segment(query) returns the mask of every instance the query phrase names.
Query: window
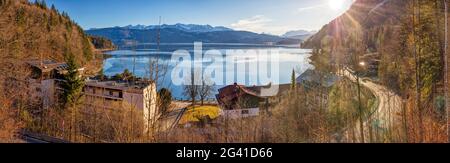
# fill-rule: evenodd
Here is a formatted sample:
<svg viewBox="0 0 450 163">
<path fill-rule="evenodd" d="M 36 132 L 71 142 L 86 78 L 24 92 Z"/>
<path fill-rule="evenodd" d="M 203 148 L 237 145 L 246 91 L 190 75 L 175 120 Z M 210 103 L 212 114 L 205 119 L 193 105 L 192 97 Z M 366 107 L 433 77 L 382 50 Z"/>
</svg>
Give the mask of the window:
<svg viewBox="0 0 450 163">
<path fill-rule="evenodd" d="M 114 95 L 113 91 L 109 91 L 109 95 L 112 96 Z"/>
<path fill-rule="evenodd" d="M 249 110 L 242 110 L 242 113 L 240 114 L 249 114 Z"/>
</svg>

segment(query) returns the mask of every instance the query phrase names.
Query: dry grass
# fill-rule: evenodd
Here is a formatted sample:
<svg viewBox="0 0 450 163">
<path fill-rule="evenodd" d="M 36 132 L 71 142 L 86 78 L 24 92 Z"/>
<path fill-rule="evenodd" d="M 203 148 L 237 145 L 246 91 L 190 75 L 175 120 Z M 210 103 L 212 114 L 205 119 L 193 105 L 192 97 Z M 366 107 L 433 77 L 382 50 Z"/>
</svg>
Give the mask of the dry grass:
<svg viewBox="0 0 450 163">
<path fill-rule="evenodd" d="M 220 110 L 218 106 L 206 105 L 205 106 L 201 106 L 189 107 L 188 109 L 183 116 L 180 123 L 183 124 L 185 124 L 191 122 L 199 122 L 202 117 L 208 116 L 212 119 L 215 119 L 219 117 L 219 114 Z"/>
</svg>

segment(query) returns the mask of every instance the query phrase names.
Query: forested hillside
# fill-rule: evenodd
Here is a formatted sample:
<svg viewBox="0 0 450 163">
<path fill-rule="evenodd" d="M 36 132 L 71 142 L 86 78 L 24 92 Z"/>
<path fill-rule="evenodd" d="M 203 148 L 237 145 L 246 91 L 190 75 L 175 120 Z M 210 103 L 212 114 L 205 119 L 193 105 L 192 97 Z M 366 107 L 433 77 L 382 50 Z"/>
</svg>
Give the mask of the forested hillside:
<svg viewBox="0 0 450 163">
<path fill-rule="evenodd" d="M 0 53 L 2 58 L 7 58 L 36 59 L 41 57 L 60 61 L 64 60 L 65 55 L 73 54 L 80 64 L 86 64 L 93 60 L 94 56 L 93 51 L 93 47 L 88 38 L 84 33 L 80 26 L 70 19 L 66 13 L 59 13 L 54 6 L 48 9 L 44 1 L 35 5 L 30 3 L 26 0 L 1 0 L 0 23 Z"/>
<path fill-rule="evenodd" d="M 25 79 L 29 73 L 25 67 L 25 62 L 32 59 L 51 59 L 60 62 L 64 61 L 72 56 L 79 65 L 87 67 L 91 70 L 99 69 L 99 63 L 95 57 L 94 48 L 89 38 L 79 26 L 64 13 L 60 13 L 54 6 L 48 8 L 43 0 L 32 3 L 26 0 L 0 0 L 0 110 L 0 141 L 9 139 L 14 133 L 19 126 L 20 117 L 26 117 L 26 115 L 21 115 L 21 110 L 32 108 L 33 103 L 29 101 L 29 92 L 25 91 L 28 85 Z"/>
<path fill-rule="evenodd" d="M 114 43 L 108 39 L 103 37 L 95 36 L 89 36 L 89 38 L 96 49 L 101 50 L 112 50 L 117 48 L 115 44 L 114 46 Z"/>
<path fill-rule="evenodd" d="M 376 78 L 378 82 L 388 87 L 404 99 L 404 122 L 403 131 L 408 138 L 406 140 L 415 142 L 446 141 L 446 116 L 444 83 L 445 65 L 445 36 L 444 31 L 445 23 L 444 0 L 357 0 L 348 11 L 325 26 L 315 35 L 305 42 L 302 46 L 306 48 L 322 49 L 321 58 L 324 63 L 333 65 L 337 68 L 348 67 L 355 68 L 362 57 L 367 54 L 376 54 L 379 61 Z"/>
</svg>

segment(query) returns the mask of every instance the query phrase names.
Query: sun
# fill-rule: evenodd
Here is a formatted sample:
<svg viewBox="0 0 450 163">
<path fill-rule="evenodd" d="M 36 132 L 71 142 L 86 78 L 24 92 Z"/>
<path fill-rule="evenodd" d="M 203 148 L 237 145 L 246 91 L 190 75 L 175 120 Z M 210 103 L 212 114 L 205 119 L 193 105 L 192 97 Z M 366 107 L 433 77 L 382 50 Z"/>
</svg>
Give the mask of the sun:
<svg viewBox="0 0 450 163">
<path fill-rule="evenodd" d="M 344 0 L 329 0 L 329 7 L 334 10 L 338 10 L 342 9 L 344 4 Z"/>
</svg>

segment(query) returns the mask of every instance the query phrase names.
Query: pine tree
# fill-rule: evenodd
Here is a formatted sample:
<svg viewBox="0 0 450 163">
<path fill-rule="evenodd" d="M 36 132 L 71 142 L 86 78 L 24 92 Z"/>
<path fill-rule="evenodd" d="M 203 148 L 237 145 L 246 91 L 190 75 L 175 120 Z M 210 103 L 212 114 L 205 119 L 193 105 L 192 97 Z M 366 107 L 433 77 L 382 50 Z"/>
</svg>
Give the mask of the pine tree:
<svg viewBox="0 0 450 163">
<path fill-rule="evenodd" d="M 295 70 L 292 70 L 291 83 L 291 89 L 294 90 L 297 88 L 296 75 L 296 74 Z"/>
<path fill-rule="evenodd" d="M 47 9 L 47 5 L 45 1 L 46 0 L 35 0 L 34 4 L 39 7 L 43 9 Z"/>
<path fill-rule="evenodd" d="M 57 13 L 58 12 L 54 4 L 52 4 L 51 9 L 53 12 Z"/>
<path fill-rule="evenodd" d="M 77 104 L 81 96 L 83 85 L 84 87 L 84 82 L 80 76 L 78 71 L 79 67 L 76 62 L 73 54 L 69 52 L 65 52 L 67 53 L 67 60 L 66 58 L 67 66 L 67 72 L 64 76 L 65 81 L 62 85 L 64 92 L 63 97 L 64 103 L 66 107 L 72 107 Z"/>
<path fill-rule="evenodd" d="M 91 49 L 91 42 L 89 38 L 88 37 L 84 37 L 83 40 L 82 44 L 83 46 L 83 54 L 85 58 L 87 61 L 91 61 L 92 60 L 94 56 Z"/>
<path fill-rule="evenodd" d="M 164 88 L 158 92 L 158 100 L 159 114 L 163 115 L 167 113 L 168 109 L 169 109 L 172 102 L 172 94 L 168 89 Z"/>
</svg>

